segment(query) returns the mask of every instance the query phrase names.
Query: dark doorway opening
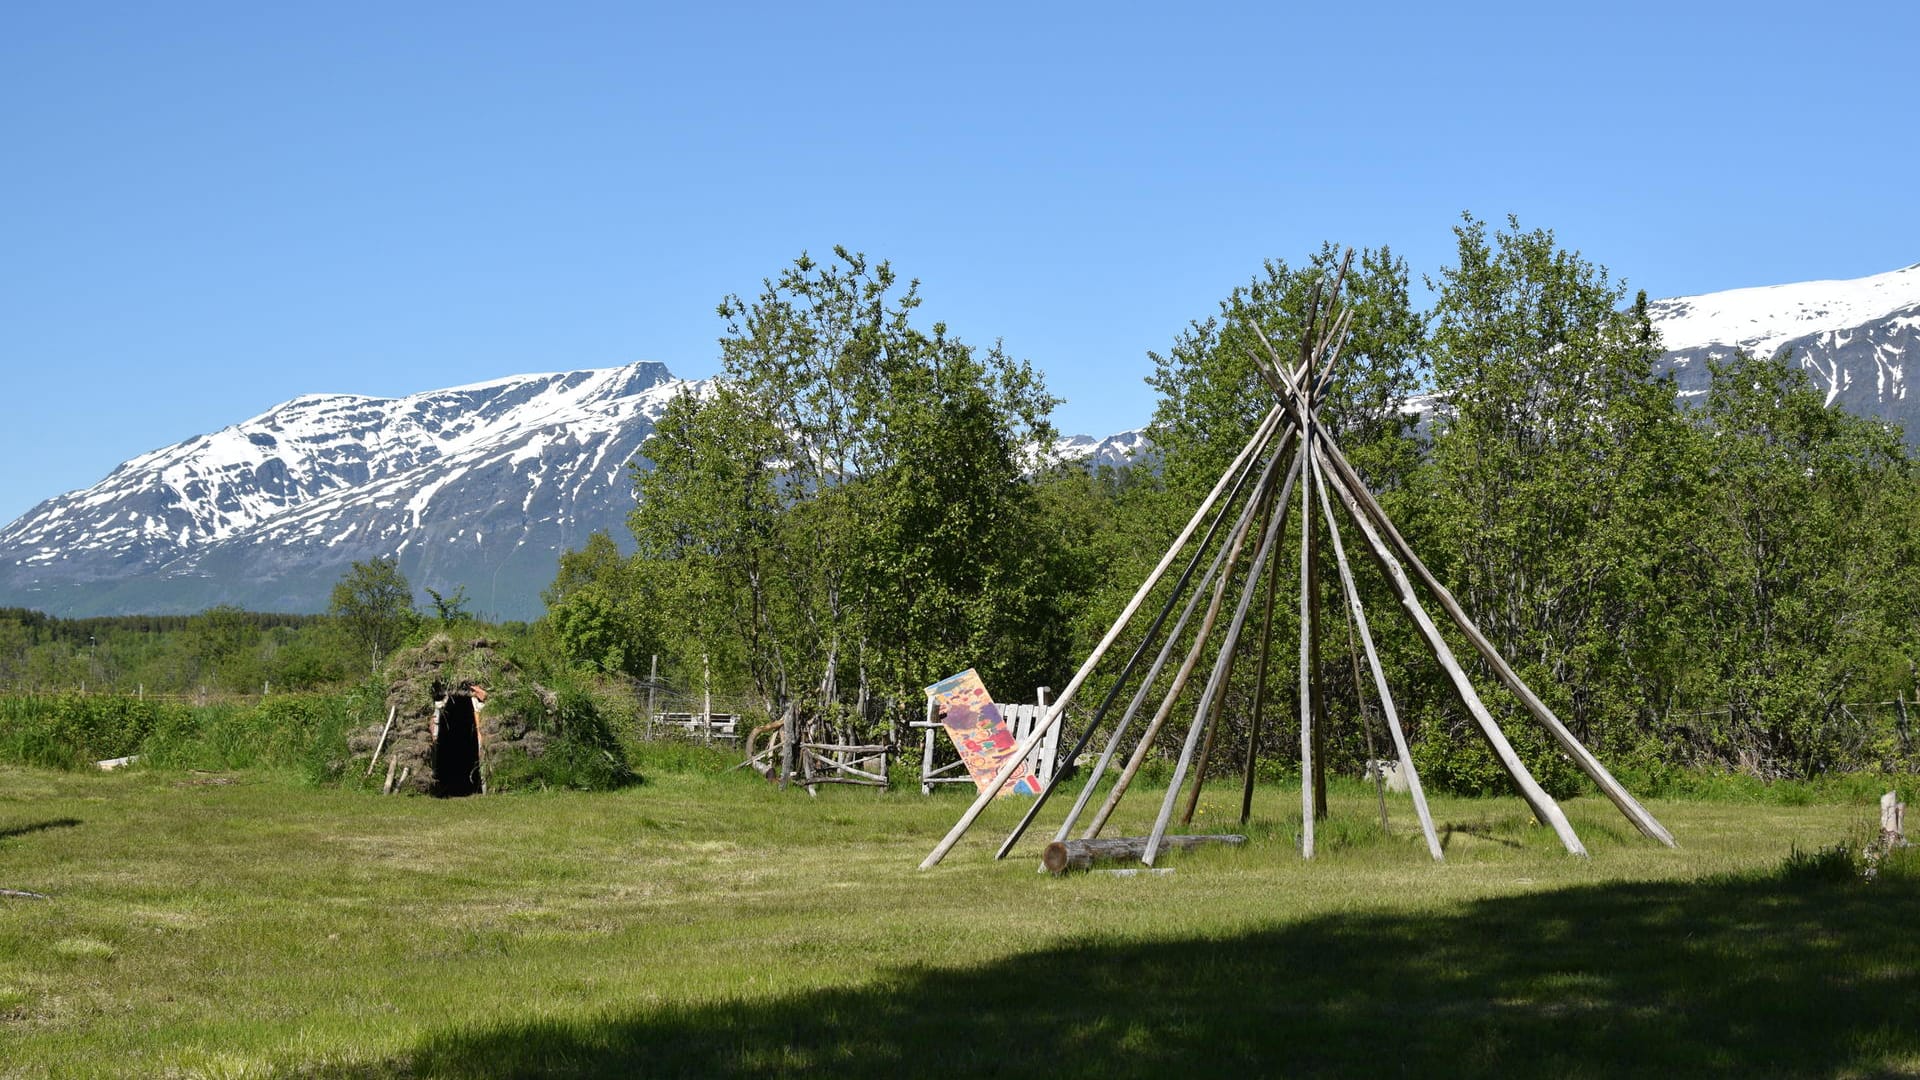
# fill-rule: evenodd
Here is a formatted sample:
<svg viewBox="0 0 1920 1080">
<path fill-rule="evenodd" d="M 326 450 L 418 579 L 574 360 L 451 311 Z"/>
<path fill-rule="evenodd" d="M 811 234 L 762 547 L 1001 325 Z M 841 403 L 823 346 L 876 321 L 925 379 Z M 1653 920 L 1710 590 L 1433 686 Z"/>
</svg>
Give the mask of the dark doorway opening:
<svg viewBox="0 0 1920 1080">
<path fill-rule="evenodd" d="M 447 697 L 441 711 L 434 758 L 435 794 L 448 797 L 472 795 L 480 791 L 478 732 L 472 698 L 466 694 L 455 693 Z"/>
</svg>

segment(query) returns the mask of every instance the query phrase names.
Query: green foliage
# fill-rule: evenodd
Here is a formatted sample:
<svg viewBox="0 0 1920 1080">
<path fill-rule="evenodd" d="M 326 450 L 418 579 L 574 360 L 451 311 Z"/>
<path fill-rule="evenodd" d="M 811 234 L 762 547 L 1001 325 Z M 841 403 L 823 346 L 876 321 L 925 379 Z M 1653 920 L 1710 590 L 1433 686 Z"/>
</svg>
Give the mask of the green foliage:
<svg viewBox="0 0 1920 1080">
<path fill-rule="evenodd" d="M 1394 488 L 1418 460 L 1405 403 L 1423 388 L 1428 376 L 1422 321 L 1410 305 L 1407 264 L 1385 248 L 1359 251 L 1343 279 L 1341 249 L 1327 242 L 1297 269 L 1282 260 L 1268 259 L 1261 273 L 1220 302 L 1220 315 L 1191 323 L 1166 354 L 1148 353 L 1155 369 L 1146 381 L 1160 395 L 1148 431 L 1171 490 L 1187 507 L 1209 490 L 1276 400 L 1252 359 L 1271 342 L 1292 364 L 1305 329 L 1309 301 L 1318 294 L 1324 303 L 1338 277 L 1342 304 L 1353 312 L 1351 335 L 1339 358 L 1338 376 L 1328 385 L 1320 416 L 1376 488 Z"/>
<path fill-rule="evenodd" d="M 472 619 L 465 586 L 461 585 L 449 594 L 444 594 L 430 587 L 424 588 L 429 596 L 435 612 L 435 617 L 444 629 Z"/>
<path fill-rule="evenodd" d="M 0 698 L 0 760 L 54 768 L 86 768 L 99 761 L 138 753 L 148 736 L 171 720 L 181 707 L 124 697 L 68 694 L 47 696 L 12 696 Z"/>
<path fill-rule="evenodd" d="M 1726 701 L 1729 714 L 1709 735 L 1723 756 L 1744 756 L 1753 766 L 1784 775 L 1807 777 L 1838 767 L 1852 755 L 1837 714 L 1840 702 L 1877 688 L 1868 679 L 1875 665 L 1912 668 L 1915 612 L 1920 610 L 1910 572 L 1916 556 L 1913 468 L 1895 431 L 1827 407 L 1802 374 L 1781 361 L 1744 356 L 1712 367 L 1712 386 L 1698 420 L 1705 452 L 1691 480 L 1685 553 L 1675 587 L 1691 600 L 1684 614 L 1704 647 L 1687 659 L 1703 686 L 1694 693 Z"/>
<path fill-rule="evenodd" d="M 412 588 L 400 570 L 397 558 L 377 558 L 355 562 L 332 591 L 330 611 L 344 626 L 349 636 L 371 659 L 371 670 L 378 670 L 381 658 L 392 652 L 417 628 L 418 616 L 414 610 Z"/>
<path fill-rule="evenodd" d="M 1599 266 L 1559 247 L 1549 230 L 1488 233 L 1483 223 L 1470 219 L 1457 228 L 1458 265 L 1441 272 L 1432 338 L 1436 388 L 1452 414 L 1437 424 L 1430 466 L 1421 477 L 1427 558 L 1518 672 L 1583 736 L 1599 737 L 1609 719 L 1649 717 L 1671 697 L 1676 672 L 1668 662 L 1685 634 L 1664 581 L 1684 533 L 1671 509 L 1677 492 L 1670 479 L 1686 467 L 1691 444 L 1670 383 L 1652 377 L 1660 348 L 1640 299 L 1628 304 L 1624 287 Z"/>
<path fill-rule="evenodd" d="M 504 700 L 504 707 L 522 716 L 539 717 L 536 728 L 548 736 L 539 755 L 518 752 L 505 754 L 494 760 L 490 768 L 491 789 L 500 792 L 558 789 L 605 791 L 631 784 L 640 779 L 627 760 L 625 749 L 603 705 L 585 690 L 570 687 L 559 690 L 557 707 L 550 722 L 543 702 L 536 700 Z M 532 698 L 536 696 L 530 687 L 522 686 L 516 693 Z"/>
<path fill-rule="evenodd" d="M 1045 530 L 1024 534 L 1018 526 L 1036 516 L 1029 449 L 1052 439 L 1046 416 L 1053 403 L 1033 369 L 996 346 L 979 350 L 950 335 L 945 325 L 917 326 L 918 285 L 901 283 L 889 265 L 838 248 L 828 264 L 801 257 L 751 301 L 732 296 L 722 303 L 724 378 L 711 391 L 672 402 L 643 451 L 653 466 L 635 475 L 641 502 L 630 520 L 639 548 L 632 572 L 611 592 L 592 591 L 618 575 L 566 571 L 550 597 L 551 614 L 570 655 L 605 670 L 635 666 L 614 639 L 640 640 L 646 611 L 662 650 L 685 667 L 705 655 L 720 686 L 736 686 L 767 702 L 792 694 L 835 709 L 857 682 L 877 697 L 910 703 L 925 683 L 970 665 L 1014 694 L 1058 677 L 1068 661 L 1058 554 Z"/>
<path fill-rule="evenodd" d="M 1466 721 L 1453 731 L 1429 730 L 1426 738 L 1414 747 L 1414 762 L 1424 785 L 1431 790 L 1469 797 L 1502 796 L 1514 794 L 1514 785 L 1494 751 L 1470 721 Z M 1502 732 L 1543 789 L 1555 799 L 1568 799 L 1589 790 L 1584 777 L 1544 733 L 1531 723 L 1506 724 Z"/>
<path fill-rule="evenodd" d="M 654 624 L 655 599 L 648 583 L 650 565 L 622 557 L 609 535 L 599 531 L 590 535 L 584 548 L 562 554 L 558 577 L 546 595 L 548 606 L 547 622 L 564 657 L 575 664 L 607 674 L 623 674 L 637 678 L 648 675 L 651 656 L 661 650 L 660 634 Z"/>
</svg>

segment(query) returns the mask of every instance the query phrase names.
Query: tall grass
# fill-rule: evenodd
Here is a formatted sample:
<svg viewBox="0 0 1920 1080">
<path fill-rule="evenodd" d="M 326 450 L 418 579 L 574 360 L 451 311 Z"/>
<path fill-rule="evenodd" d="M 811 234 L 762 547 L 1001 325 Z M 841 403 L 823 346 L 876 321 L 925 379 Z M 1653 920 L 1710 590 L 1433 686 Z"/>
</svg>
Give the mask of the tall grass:
<svg viewBox="0 0 1920 1080">
<path fill-rule="evenodd" d="M 362 688 L 344 693 L 302 693 L 269 697 L 250 705 L 227 703 L 199 706 L 114 695 L 55 695 L 0 698 L 0 761 L 64 769 L 84 768 L 102 760 L 139 754 L 144 764 L 165 768 L 222 771 L 252 769 L 291 773 L 315 784 L 338 778 L 347 761 L 346 734 L 377 712 L 377 688 Z"/>
</svg>

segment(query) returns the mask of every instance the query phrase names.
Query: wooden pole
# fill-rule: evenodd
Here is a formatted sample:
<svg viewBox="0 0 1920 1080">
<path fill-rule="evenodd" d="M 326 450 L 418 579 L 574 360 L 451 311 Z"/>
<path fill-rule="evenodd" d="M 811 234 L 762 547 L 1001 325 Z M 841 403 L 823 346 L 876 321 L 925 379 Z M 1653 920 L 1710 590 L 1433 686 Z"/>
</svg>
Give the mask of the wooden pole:
<svg viewBox="0 0 1920 1080">
<path fill-rule="evenodd" d="M 1424 572 L 1422 576 L 1456 622 L 1496 668 L 1512 679 L 1506 684 L 1527 702 L 1566 750 L 1641 830 L 1671 846 L 1671 837 L 1538 700 L 1472 624 L 1458 604 L 1406 544 L 1336 444 L 1328 438 L 1326 451 L 1333 473 L 1320 472 L 1319 478 L 1332 480 L 1379 563 L 1401 593 L 1402 601 L 1474 718 L 1540 820 L 1552 824 L 1569 851 L 1583 856 L 1587 853 L 1555 802 L 1539 787 L 1506 740 L 1414 594 L 1401 566 L 1369 521 L 1376 520 L 1384 531 L 1396 538 L 1395 547 Z M 1276 364 L 1255 364 L 1277 388 L 1301 427 L 1321 434 L 1319 422 L 1306 410 L 1298 387 L 1278 365 L 1275 353 Z"/>
<path fill-rule="evenodd" d="M 1223 568 L 1214 583 L 1207 611 L 1184 660 L 1155 715 L 1143 733 L 1134 753 L 1085 834 L 1086 840 L 1097 837 L 1140 769 L 1158 732 L 1170 715 L 1194 670 L 1211 634 L 1223 604 L 1226 588 L 1244 545 L 1259 499 L 1273 483 L 1280 458 L 1277 454 L 1267 467 L 1259 486 L 1250 498 L 1235 524 Z"/>
<path fill-rule="evenodd" d="M 1303 587 L 1305 599 L 1304 603 L 1308 699 L 1312 715 L 1311 746 L 1313 774 L 1314 817 L 1324 820 L 1329 814 L 1325 757 L 1325 730 L 1328 725 L 1322 676 L 1320 641 L 1321 627 L 1321 603 L 1319 583 L 1319 530 L 1312 530 L 1310 535 L 1304 534 L 1308 550 L 1304 557 Z M 1310 519 L 1313 496 L 1317 483 L 1309 483 L 1303 490 L 1303 518 Z M 1309 460 L 1317 456 L 1314 448 L 1319 440 L 1309 435 Z"/>
<path fill-rule="evenodd" d="M 795 702 L 788 700 L 783 715 L 781 760 L 780 769 L 780 787 L 784 790 L 793 778 L 795 749 L 798 738 Z"/>
<path fill-rule="evenodd" d="M 1475 721 L 1539 821 L 1552 826 L 1570 854 L 1586 856 L 1586 850 L 1555 801 L 1541 788 L 1504 736 L 1436 626 L 1419 601 L 1401 565 L 1362 512 L 1351 488 L 1337 473 L 1321 473 L 1319 478 L 1331 481 L 1379 565 L 1394 586 L 1402 604 L 1452 684 L 1461 701 Z"/>
<path fill-rule="evenodd" d="M 397 705 L 390 706 L 390 711 L 368 766 L 365 776 L 369 779 L 374 771 L 379 757 L 397 716 Z"/>
<path fill-rule="evenodd" d="M 1243 826 L 1249 820 L 1253 795 L 1258 738 L 1263 716 L 1267 688 L 1274 606 L 1279 576 L 1277 572 L 1269 571 L 1268 575 L 1252 714 L 1249 726 L 1244 768 L 1244 782 L 1240 822 Z M 1289 493 L 1284 493 L 1279 500 L 1278 513 L 1282 518 L 1282 531 L 1290 500 Z"/>
<path fill-rule="evenodd" d="M 1227 546 L 1223 544 L 1217 551 L 1213 562 L 1191 594 L 1172 630 L 1166 637 L 1159 653 L 1140 683 L 1124 714 L 1115 727 L 1089 778 L 1053 839 L 1057 842 L 1064 841 L 1080 817 L 1138 712 L 1151 692 L 1190 619 L 1225 561 Z"/>
<path fill-rule="evenodd" d="M 1235 647 L 1223 653 L 1226 670 L 1219 693 L 1211 697 L 1211 707 L 1208 711 L 1205 732 L 1197 761 L 1194 767 L 1194 778 L 1181 811 L 1180 820 L 1183 825 L 1190 824 L 1198 805 L 1215 742 L 1222 722 L 1222 716 L 1238 652 L 1237 644 L 1239 636 L 1236 632 L 1232 637 Z M 1273 497 L 1270 493 L 1262 505 L 1259 532 L 1263 537 L 1269 532 L 1273 515 Z M 1281 498 L 1289 497 L 1297 473 L 1290 468 Z M 1258 574 L 1250 574 L 1247 584 L 1248 589 L 1257 587 Z M 1264 561 L 1265 550 L 1263 546 L 1262 557 Z"/>
<path fill-rule="evenodd" d="M 1318 485 L 1321 504 L 1336 557 L 1336 563 L 1353 621 L 1358 631 L 1377 690 L 1384 718 L 1401 765 L 1408 779 L 1409 789 L 1431 856 L 1437 861 L 1444 860 L 1430 812 L 1372 637 L 1360 596 L 1345 554 L 1338 525 L 1327 495 L 1326 484 Z"/>
<path fill-rule="evenodd" d="M 1269 521 L 1256 552 L 1233 617 L 1219 651 L 1212 675 L 1204 691 L 1159 812 L 1143 860 L 1149 866 L 1153 865 L 1168 827 L 1178 795 L 1201 732 L 1219 697 L 1223 696 L 1233 667 L 1233 657 L 1269 556 L 1279 534 L 1274 522 Z M 1193 791 L 1197 800 L 1200 778 L 1196 776 Z M 1300 469 L 1297 455 L 1292 469 Z"/>
<path fill-rule="evenodd" d="M 1084 750 L 1141 657 L 1152 644 L 1173 608 L 1177 605 L 1192 579 L 1193 572 L 1205 555 L 1221 525 L 1229 519 L 1243 484 L 1258 472 L 1256 458 L 1245 458 L 1238 462 L 1237 478 L 1170 591 L 1160 610 L 1088 722 L 1086 729 L 1068 754 L 1069 769 L 1056 771 L 998 850 L 995 859 L 1004 858 L 1033 821 Z M 1213 573 L 1218 569 L 1219 554 L 1213 565 L 1192 594 L 1183 613 L 1135 695 L 1124 717 L 1116 726 L 1092 776 L 1083 785 L 1074 807 L 1054 839 L 1064 840 L 1112 758 L 1114 752 L 1152 686 Z M 1281 431 L 1279 453 L 1283 453 L 1296 433 L 1290 425 Z"/>
<path fill-rule="evenodd" d="M 1367 744 L 1370 767 L 1375 784 L 1381 828 L 1385 834 L 1390 828 L 1383 763 L 1380 757 L 1373 722 L 1366 705 L 1366 696 L 1361 673 L 1358 651 L 1354 636 L 1354 618 L 1349 604 L 1344 624 L 1355 693 L 1356 713 Z M 1345 566 L 1344 552 L 1340 550 L 1337 530 L 1329 517 L 1330 540 L 1336 551 L 1338 565 Z M 1320 490 L 1324 497 L 1324 484 Z"/>
<path fill-rule="evenodd" d="M 1234 464 L 1221 478 L 1104 636 L 1089 655 L 1044 719 L 1013 752 L 994 779 L 923 861 L 919 868 L 929 869 L 938 864 L 966 832 L 1024 760 L 1031 749 L 1060 718 L 1080 687 L 1120 634 L 1226 488 L 1241 459 Z M 1277 405 L 1267 415 L 1241 452 L 1243 458 L 1257 456 L 1280 425 L 1284 409 Z"/>
<path fill-rule="evenodd" d="M 647 696 L 646 740 L 653 740 L 656 711 L 656 698 L 658 658 L 657 654 L 651 654 Z"/>
<path fill-rule="evenodd" d="M 1300 758 L 1302 805 L 1301 849 L 1303 858 L 1313 858 L 1315 842 L 1314 830 L 1318 811 L 1315 780 L 1314 717 L 1309 640 L 1312 630 L 1309 591 L 1312 536 L 1310 507 L 1313 499 L 1314 474 L 1312 468 L 1311 431 L 1302 440 L 1301 456 L 1310 464 L 1304 474 L 1303 503 L 1300 548 L 1300 591 L 1299 605 L 1300 635 L 1298 655 L 1297 706 L 1300 723 Z"/>
</svg>

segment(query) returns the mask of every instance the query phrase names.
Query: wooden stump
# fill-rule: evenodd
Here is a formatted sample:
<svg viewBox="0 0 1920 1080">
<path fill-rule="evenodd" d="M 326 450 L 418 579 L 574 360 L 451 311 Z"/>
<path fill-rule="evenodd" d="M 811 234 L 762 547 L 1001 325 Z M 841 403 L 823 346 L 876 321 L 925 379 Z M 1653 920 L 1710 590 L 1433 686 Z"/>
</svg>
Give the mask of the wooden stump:
<svg viewBox="0 0 1920 1080">
<path fill-rule="evenodd" d="M 1043 866 L 1046 871 L 1058 875 L 1074 870 L 1086 870 L 1101 862 L 1139 861 L 1143 859 L 1150 837 L 1119 837 L 1093 839 L 1056 841 L 1048 845 L 1043 854 Z M 1210 844 L 1240 845 L 1246 842 L 1244 835 L 1188 835 L 1162 837 L 1160 850 L 1187 850 Z"/>
</svg>

